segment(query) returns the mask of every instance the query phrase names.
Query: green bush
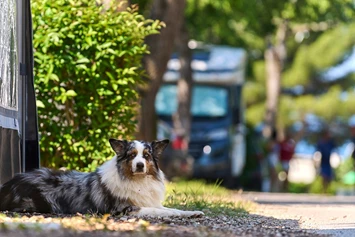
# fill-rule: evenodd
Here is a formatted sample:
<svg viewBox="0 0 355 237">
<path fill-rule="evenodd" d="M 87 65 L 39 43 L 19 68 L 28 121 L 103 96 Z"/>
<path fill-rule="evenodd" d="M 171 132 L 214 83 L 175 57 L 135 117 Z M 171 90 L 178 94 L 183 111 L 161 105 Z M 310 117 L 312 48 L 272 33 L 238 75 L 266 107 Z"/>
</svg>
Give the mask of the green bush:
<svg viewBox="0 0 355 237">
<path fill-rule="evenodd" d="M 124 11 L 118 11 L 113 8 L 105 9 L 94 1 L 86 0 L 75 1 L 61 0 L 54 1 L 44 0 L 32 0 L 32 9 L 34 39 L 35 81 L 41 138 L 40 143 L 42 165 L 55 168 L 64 167 L 71 169 L 93 170 L 113 154 L 109 146 L 108 138 L 120 138 L 131 139 L 135 130 L 138 104 L 138 95 L 135 89 L 142 82 L 141 78 L 144 73 L 141 63 L 142 55 L 149 53 L 143 38 L 149 35 L 158 33 L 162 25 L 159 21 L 148 20 L 138 13 L 135 6 Z"/>
<path fill-rule="evenodd" d="M 353 186 L 351 185 L 345 184 L 343 180 L 344 176 L 349 172 L 353 170 L 354 164 L 354 160 L 350 157 L 349 157 L 344 160 L 341 163 L 337 168 L 333 170 L 334 174 L 334 180 L 332 180 L 327 190 L 325 191 L 323 187 L 322 177 L 318 175 L 314 181 L 310 184 L 294 183 L 290 183 L 289 185 L 289 189 L 288 191 L 292 193 L 307 193 L 322 194 L 325 192 L 328 194 L 336 194 L 337 190 L 340 189 L 348 190 L 352 190 Z"/>
<path fill-rule="evenodd" d="M 308 193 L 309 191 L 310 186 L 309 184 L 299 183 L 294 183 L 290 182 L 288 186 L 288 190 L 287 191 L 291 193 Z"/>
<path fill-rule="evenodd" d="M 336 176 L 336 180 L 338 180 L 341 184 L 343 181 L 343 177 L 349 172 L 353 170 L 354 170 L 354 159 L 351 157 L 349 157 L 344 160 L 343 161 L 335 171 Z"/>
</svg>

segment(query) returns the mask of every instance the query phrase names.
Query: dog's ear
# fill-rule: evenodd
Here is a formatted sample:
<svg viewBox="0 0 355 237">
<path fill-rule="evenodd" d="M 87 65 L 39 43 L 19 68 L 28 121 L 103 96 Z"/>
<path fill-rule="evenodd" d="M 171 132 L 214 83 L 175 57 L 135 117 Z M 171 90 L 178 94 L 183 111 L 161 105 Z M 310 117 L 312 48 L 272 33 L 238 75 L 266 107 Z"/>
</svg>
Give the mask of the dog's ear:
<svg viewBox="0 0 355 237">
<path fill-rule="evenodd" d="M 169 143 L 169 140 L 168 139 L 164 139 L 166 140 L 155 141 L 154 140 L 151 144 L 153 151 L 154 156 L 156 157 L 160 157 L 160 156 L 165 149 Z"/>
<path fill-rule="evenodd" d="M 112 148 L 115 152 L 118 155 L 123 154 L 125 151 L 127 147 L 127 141 L 123 140 L 119 140 L 111 138 L 110 137 L 109 141 Z"/>
</svg>

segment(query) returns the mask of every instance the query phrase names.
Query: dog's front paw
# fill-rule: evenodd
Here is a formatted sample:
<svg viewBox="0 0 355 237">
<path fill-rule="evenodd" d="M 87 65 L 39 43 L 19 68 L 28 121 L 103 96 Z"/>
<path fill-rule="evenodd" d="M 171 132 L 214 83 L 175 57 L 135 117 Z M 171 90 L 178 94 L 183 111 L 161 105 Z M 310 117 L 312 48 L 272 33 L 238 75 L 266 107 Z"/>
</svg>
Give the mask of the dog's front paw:
<svg viewBox="0 0 355 237">
<path fill-rule="evenodd" d="M 185 217 L 189 217 L 193 218 L 200 217 L 205 215 L 203 212 L 199 211 L 184 211 L 180 214 Z"/>
<path fill-rule="evenodd" d="M 193 215 L 193 217 L 201 217 L 205 215 L 204 212 L 200 211 L 195 211 Z"/>
<path fill-rule="evenodd" d="M 125 206 L 120 206 L 120 207 L 113 210 L 112 210 L 110 214 L 113 216 L 127 215 L 133 213 L 137 213 L 140 209 L 140 208 L 136 206 L 127 205 Z"/>
</svg>

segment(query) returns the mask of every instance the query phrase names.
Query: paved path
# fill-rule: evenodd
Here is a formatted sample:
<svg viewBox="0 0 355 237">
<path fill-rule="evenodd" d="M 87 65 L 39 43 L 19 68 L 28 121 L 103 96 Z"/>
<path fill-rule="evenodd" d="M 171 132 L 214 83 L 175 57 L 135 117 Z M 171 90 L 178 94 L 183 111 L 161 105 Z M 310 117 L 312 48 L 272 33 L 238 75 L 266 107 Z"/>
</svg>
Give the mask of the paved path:
<svg viewBox="0 0 355 237">
<path fill-rule="evenodd" d="M 297 220 L 301 228 L 314 230 L 316 232 L 322 234 L 327 234 L 338 237 L 346 237 L 355 236 L 355 196 L 330 196 L 320 195 L 298 194 L 263 193 L 247 192 L 241 195 L 243 199 L 253 201 L 259 204 L 254 213 L 259 215 L 263 215 L 273 217 L 280 219 L 288 219 Z"/>
</svg>

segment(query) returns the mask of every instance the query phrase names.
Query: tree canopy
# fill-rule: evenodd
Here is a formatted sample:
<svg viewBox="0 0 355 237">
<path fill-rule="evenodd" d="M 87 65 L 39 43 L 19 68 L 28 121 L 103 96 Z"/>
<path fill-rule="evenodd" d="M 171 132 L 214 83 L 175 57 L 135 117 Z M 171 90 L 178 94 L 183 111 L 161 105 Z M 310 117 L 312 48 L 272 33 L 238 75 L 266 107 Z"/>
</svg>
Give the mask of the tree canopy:
<svg viewBox="0 0 355 237">
<path fill-rule="evenodd" d="M 282 72 L 280 108 L 277 120 L 284 125 L 289 125 L 300 119 L 308 113 L 316 114 L 328 122 L 341 117 L 345 120 L 355 112 L 352 108 L 354 93 L 354 76 L 348 76 L 334 80 L 325 80 L 324 73 L 329 68 L 342 62 L 351 51 L 355 43 L 353 19 L 354 15 L 354 1 L 308 0 L 291 0 L 287 1 L 267 0 L 245 0 L 240 1 L 224 0 L 220 1 L 204 0 L 197 1 L 189 0 L 186 12 L 187 21 L 191 37 L 197 40 L 209 43 L 233 45 L 246 48 L 249 53 L 249 67 L 248 80 L 245 85 L 244 96 L 247 107 L 247 121 L 255 125 L 263 121 L 266 95 L 265 82 L 266 82 L 265 63 L 263 52 L 268 46 L 267 36 L 273 44 L 277 41 L 278 28 L 283 22 L 287 23 L 287 36 L 285 44 L 287 53 Z"/>
</svg>

